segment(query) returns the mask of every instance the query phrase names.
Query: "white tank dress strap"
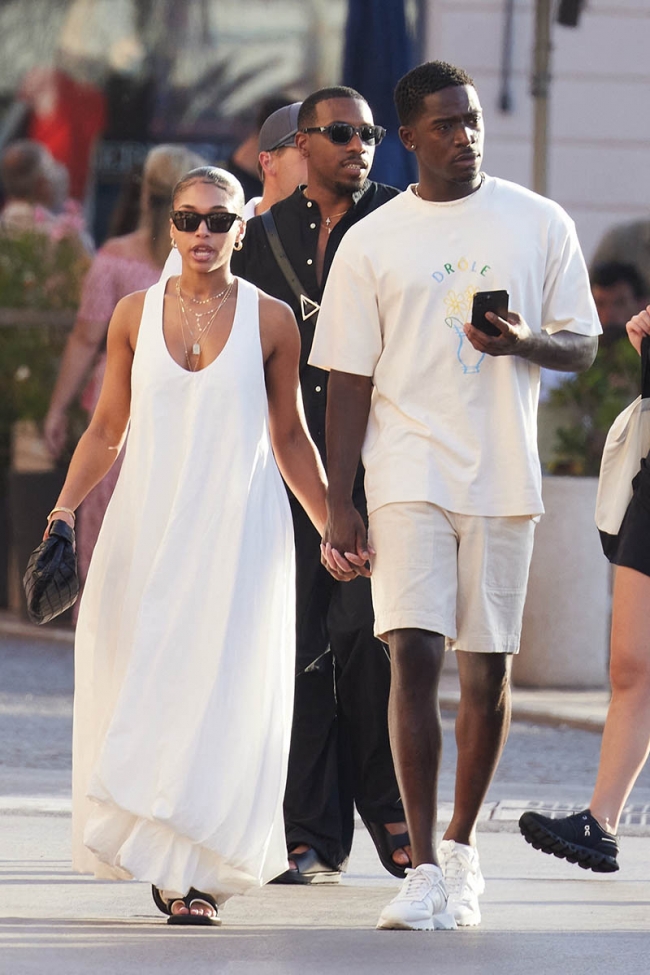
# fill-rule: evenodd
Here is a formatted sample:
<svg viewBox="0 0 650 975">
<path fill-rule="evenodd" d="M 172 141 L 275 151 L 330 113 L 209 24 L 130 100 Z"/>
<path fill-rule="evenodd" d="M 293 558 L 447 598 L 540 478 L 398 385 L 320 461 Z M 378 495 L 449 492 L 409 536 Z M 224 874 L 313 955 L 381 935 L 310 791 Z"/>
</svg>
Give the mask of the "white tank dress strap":
<svg viewBox="0 0 650 975">
<path fill-rule="evenodd" d="M 167 279 L 161 280 L 147 290 L 145 297 L 134 357 L 134 369 L 137 369 L 140 362 L 145 362 L 150 364 L 155 361 L 155 357 L 167 352 L 162 331 L 162 316 Z"/>
<path fill-rule="evenodd" d="M 249 367 L 255 363 L 260 371 L 260 388 L 266 400 L 263 372 L 263 361 L 259 320 L 259 295 L 257 287 L 242 278 L 237 278 L 237 305 L 231 333 L 227 345 L 230 349 L 230 353 L 234 358 L 240 355 L 249 363 Z"/>
<path fill-rule="evenodd" d="M 243 326 L 248 332 L 250 337 L 259 339 L 259 308 L 258 289 L 251 283 L 241 278 L 237 278 L 237 311 L 236 315 L 240 322 L 244 323 Z M 233 331 L 236 324 L 233 322 Z"/>
</svg>

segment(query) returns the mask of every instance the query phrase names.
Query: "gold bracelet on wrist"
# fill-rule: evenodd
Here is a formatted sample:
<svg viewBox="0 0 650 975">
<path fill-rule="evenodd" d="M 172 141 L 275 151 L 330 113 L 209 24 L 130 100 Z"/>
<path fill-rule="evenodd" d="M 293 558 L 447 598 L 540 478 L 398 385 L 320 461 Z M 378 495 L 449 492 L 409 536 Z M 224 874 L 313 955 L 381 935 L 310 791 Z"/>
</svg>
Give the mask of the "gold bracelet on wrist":
<svg viewBox="0 0 650 975">
<path fill-rule="evenodd" d="M 48 524 L 56 512 L 63 512 L 71 516 L 73 520 L 73 526 L 76 522 L 76 516 L 75 512 L 71 509 L 67 507 L 61 506 L 56 506 L 51 510 L 46 519 Z"/>
</svg>

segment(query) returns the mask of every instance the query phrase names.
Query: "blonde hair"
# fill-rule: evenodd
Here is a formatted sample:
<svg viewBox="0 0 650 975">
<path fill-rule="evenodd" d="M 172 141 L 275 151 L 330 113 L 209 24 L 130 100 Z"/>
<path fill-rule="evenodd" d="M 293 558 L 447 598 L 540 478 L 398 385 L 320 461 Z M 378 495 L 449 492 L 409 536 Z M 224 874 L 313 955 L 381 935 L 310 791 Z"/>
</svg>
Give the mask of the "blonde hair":
<svg viewBox="0 0 650 975">
<path fill-rule="evenodd" d="M 198 154 L 181 145 L 163 144 L 152 149 L 148 154 L 144 164 L 141 199 L 141 225 L 148 229 L 151 254 L 156 264 L 163 266 L 169 253 L 169 227 L 168 222 L 173 190 L 179 179 L 189 169 L 205 165 L 205 160 Z"/>
</svg>

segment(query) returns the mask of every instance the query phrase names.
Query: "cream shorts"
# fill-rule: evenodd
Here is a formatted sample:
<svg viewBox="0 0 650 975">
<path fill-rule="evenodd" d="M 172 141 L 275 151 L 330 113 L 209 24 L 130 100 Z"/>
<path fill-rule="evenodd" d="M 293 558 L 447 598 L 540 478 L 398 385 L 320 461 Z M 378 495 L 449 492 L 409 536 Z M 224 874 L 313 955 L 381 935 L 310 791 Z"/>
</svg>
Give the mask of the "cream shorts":
<svg viewBox="0 0 650 975">
<path fill-rule="evenodd" d="M 369 515 L 369 542 L 377 553 L 373 559 L 371 584 L 375 616 L 375 634 L 381 637 L 395 629 L 417 628 L 446 635 L 448 649 L 481 652 L 518 653 L 536 518 L 532 516 L 488 517 L 456 514 L 426 502 L 389 503 Z"/>
</svg>

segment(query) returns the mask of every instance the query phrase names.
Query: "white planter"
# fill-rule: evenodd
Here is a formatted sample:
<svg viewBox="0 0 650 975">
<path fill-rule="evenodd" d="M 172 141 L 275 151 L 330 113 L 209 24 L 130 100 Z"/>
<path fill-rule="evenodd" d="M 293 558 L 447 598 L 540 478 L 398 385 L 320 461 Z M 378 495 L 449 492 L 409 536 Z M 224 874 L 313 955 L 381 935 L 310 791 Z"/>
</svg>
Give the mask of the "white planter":
<svg viewBox="0 0 650 975">
<path fill-rule="evenodd" d="M 609 635 L 611 605 L 610 566 L 603 553 L 594 520 L 597 478 L 565 477 L 544 477 L 543 496 L 546 513 L 537 526 L 523 625 L 521 650 L 513 662 L 513 682 L 519 686 L 542 687 L 591 688 L 606 686 L 608 678 Z"/>
</svg>

